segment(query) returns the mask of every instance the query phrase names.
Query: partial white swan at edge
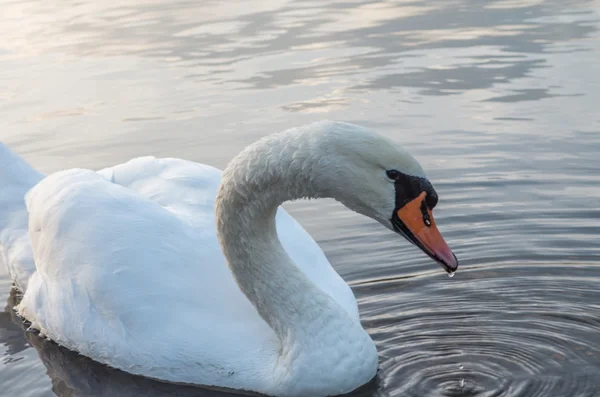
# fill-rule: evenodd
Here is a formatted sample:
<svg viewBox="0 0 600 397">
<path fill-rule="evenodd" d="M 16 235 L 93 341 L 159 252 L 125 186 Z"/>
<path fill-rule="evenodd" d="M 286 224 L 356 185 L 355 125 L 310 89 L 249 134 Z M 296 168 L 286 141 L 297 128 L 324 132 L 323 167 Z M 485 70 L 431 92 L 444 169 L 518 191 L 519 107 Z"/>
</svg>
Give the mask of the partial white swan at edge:
<svg viewBox="0 0 600 397">
<path fill-rule="evenodd" d="M 303 198 L 334 198 L 352 210 L 371 218 L 408 239 L 452 273 L 459 264 L 442 238 L 431 215 L 438 196 L 416 160 L 392 141 L 353 124 L 326 121 L 270 135 L 245 148 L 222 172 L 207 165 L 176 159 L 139 158 L 96 172 L 79 168 L 43 176 L 0 142 L 0 261 L 6 266 L 13 281 L 24 294 L 17 312 L 51 340 L 97 361 L 128 372 L 162 380 L 251 391 L 274 396 L 328 396 L 348 393 L 373 379 L 379 361 L 375 345 L 361 325 L 354 295 L 307 232 L 279 206 L 285 201 Z"/>
</svg>

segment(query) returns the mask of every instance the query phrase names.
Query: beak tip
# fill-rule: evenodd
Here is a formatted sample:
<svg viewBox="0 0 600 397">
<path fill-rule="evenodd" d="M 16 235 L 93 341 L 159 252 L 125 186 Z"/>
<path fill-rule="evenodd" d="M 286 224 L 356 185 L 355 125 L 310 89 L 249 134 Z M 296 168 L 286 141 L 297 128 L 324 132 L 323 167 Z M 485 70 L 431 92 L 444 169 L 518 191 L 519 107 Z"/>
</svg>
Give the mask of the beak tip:
<svg viewBox="0 0 600 397">
<path fill-rule="evenodd" d="M 454 263 L 453 265 L 455 271 L 458 267 L 459 265 L 459 262 L 455 254 L 453 252 Z"/>
<path fill-rule="evenodd" d="M 449 275 L 453 275 L 457 270 L 459 265 L 458 259 L 454 253 L 452 253 L 452 259 L 450 260 L 442 260 L 440 261 L 444 269 Z"/>
</svg>

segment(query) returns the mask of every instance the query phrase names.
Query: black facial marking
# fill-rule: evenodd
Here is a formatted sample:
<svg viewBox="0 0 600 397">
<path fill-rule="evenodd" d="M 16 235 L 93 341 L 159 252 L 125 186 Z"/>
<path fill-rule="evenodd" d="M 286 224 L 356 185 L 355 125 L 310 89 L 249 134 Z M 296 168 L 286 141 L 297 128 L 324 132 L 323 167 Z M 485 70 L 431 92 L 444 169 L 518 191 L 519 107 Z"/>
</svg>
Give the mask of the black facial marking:
<svg viewBox="0 0 600 397">
<path fill-rule="evenodd" d="M 386 173 L 389 178 L 394 180 L 396 198 L 395 203 L 396 211 L 403 207 L 403 206 L 417 197 L 423 192 L 426 192 L 426 196 L 425 203 L 429 209 L 433 209 L 436 205 L 438 201 L 438 197 L 436 192 L 430 182 L 425 178 L 408 175 L 396 170 L 388 170 Z"/>
<path fill-rule="evenodd" d="M 433 209 L 437 205 L 438 199 L 437 193 L 433 190 L 433 186 L 432 188 L 432 192 L 433 194 L 428 193 L 425 199 L 426 204 L 429 209 Z"/>
</svg>

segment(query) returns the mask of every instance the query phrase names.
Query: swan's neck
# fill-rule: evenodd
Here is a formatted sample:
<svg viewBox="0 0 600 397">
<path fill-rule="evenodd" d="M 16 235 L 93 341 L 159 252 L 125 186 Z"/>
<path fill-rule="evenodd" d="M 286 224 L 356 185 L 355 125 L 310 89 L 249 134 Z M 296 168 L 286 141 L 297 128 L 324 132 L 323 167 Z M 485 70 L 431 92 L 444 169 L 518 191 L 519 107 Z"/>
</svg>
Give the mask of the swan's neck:
<svg viewBox="0 0 600 397">
<path fill-rule="evenodd" d="M 224 172 L 216 203 L 218 237 L 229 266 L 240 288 L 253 304 L 261 316 L 277 334 L 281 344 L 280 353 L 289 370 L 293 371 L 295 367 L 312 365 L 314 372 L 320 372 L 320 376 L 342 376 L 329 368 L 319 368 L 319 361 L 332 354 L 341 360 L 340 354 L 345 355 L 346 365 L 358 371 L 366 365 L 373 366 L 374 345 L 361 326 L 332 298 L 318 287 L 297 267 L 281 245 L 277 235 L 275 218 L 277 209 L 284 201 L 300 198 L 331 197 L 318 155 L 323 153 L 310 146 L 316 144 L 315 137 L 308 134 L 304 135 L 297 133 L 270 136 L 249 147 L 234 159 Z M 353 379 L 346 385 L 339 385 L 340 389 L 351 387 L 353 382 L 362 382 L 362 379 Z"/>
</svg>

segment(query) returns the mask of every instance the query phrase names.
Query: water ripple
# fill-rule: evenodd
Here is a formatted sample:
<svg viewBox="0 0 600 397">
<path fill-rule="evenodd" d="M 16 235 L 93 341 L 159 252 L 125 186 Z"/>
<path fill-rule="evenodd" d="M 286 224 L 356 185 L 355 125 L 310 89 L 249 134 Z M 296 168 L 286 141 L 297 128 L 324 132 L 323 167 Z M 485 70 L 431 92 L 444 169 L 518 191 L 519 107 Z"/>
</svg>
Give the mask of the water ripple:
<svg viewBox="0 0 600 397">
<path fill-rule="evenodd" d="M 381 350 L 384 388 L 393 391 L 393 395 L 408 397 L 467 397 L 543 397 L 551 395 L 594 396 L 600 391 L 600 379 L 596 375 L 600 369 L 600 313 L 599 266 L 514 266 L 504 263 L 488 263 L 482 267 L 465 269 L 450 280 L 432 273 L 392 280 L 374 280 L 353 285 L 360 301 L 364 323 Z"/>
</svg>

